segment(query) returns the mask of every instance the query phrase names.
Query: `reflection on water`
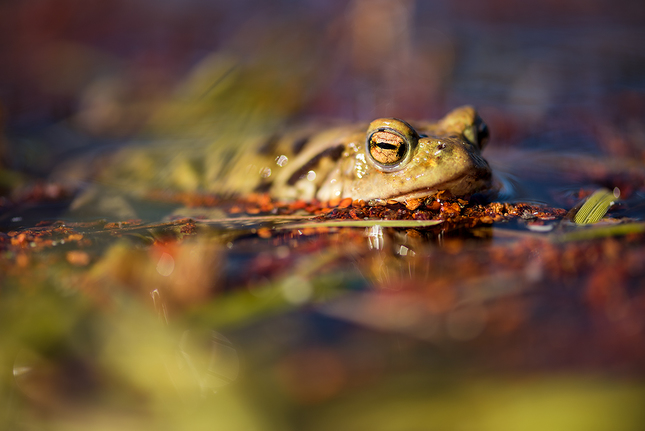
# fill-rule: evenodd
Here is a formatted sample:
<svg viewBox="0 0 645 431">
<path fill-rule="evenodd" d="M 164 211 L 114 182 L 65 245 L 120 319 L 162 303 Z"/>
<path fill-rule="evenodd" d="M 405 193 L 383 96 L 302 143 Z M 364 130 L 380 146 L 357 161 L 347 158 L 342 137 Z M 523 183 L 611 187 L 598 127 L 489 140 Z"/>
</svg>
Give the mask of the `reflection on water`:
<svg viewBox="0 0 645 431">
<path fill-rule="evenodd" d="M 429 228 L 335 227 L 322 232 L 282 229 L 267 237 L 247 230 L 231 237 L 231 230 L 204 223 L 199 234 L 173 237 L 159 229 L 143 229 L 118 242 L 107 241 L 101 254 L 95 252 L 97 238 L 86 232 L 88 262 L 67 263 L 56 249 L 23 257 L 23 265 L 38 269 L 27 276 L 16 270 L 3 288 L 2 318 L 16 330 L 3 333 L 3 363 L 13 369 L 13 379 L 3 381 L 3 391 L 13 391 L 6 424 L 25 422 L 39 427 L 38 411 L 64 427 L 125 423 L 124 428 L 162 425 L 171 429 L 198 429 L 202 424 L 225 429 L 272 428 L 278 424 L 315 429 L 334 420 L 382 429 L 411 427 L 423 422 L 428 408 L 437 409 L 439 422 L 468 424 L 455 414 L 463 404 L 493 397 L 497 402 L 479 404 L 472 415 L 494 427 L 505 424 L 507 417 L 537 402 L 551 414 L 563 414 L 583 430 L 590 407 L 599 421 L 618 421 L 621 429 L 633 429 L 642 417 L 634 405 L 643 395 L 642 386 L 611 377 L 627 370 L 639 376 L 645 352 L 639 341 L 645 329 L 640 282 L 643 278 L 641 236 L 607 237 L 602 240 L 556 242 L 561 236 L 488 226 L 466 231 L 448 231 L 440 224 Z M 540 418 L 544 411 L 528 409 L 520 423 Z M 567 409 L 547 401 L 553 397 L 566 397 Z M 400 420 L 380 419 L 382 410 Z M 581 376 L 578 366 L 600 379 Z M 536 375 L 543 384 L 535 392 Z M 32 291 L 25 291 L 25 276 Z M 77 247 L 71 240 L 62 246 Z"/>
<path fill-rule="evenodd" d="M 369 231 L 368 236 L 367 234 L 368 240 L 369 248 L 375 250 L 382 250 L 384 246 L 383 232 L 383 228 L 379 225 L 374 225 Z"/>
</svg>

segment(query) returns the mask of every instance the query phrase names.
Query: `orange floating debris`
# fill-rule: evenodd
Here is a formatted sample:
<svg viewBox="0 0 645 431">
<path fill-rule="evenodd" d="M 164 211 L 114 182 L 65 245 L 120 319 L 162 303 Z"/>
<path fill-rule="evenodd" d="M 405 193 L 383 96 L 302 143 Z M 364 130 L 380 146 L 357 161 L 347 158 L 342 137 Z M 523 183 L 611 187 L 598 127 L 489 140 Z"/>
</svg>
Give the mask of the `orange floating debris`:
<svg viewBox="0 0 645 431">
<path fill-rule="evenodd" d="M 330 207 L 337 207 L 340 203 L 341 202 L 341 198 L 339 197 L 334 197 L 329 200 L 328 205 Z"/>
<path fill-rule="evenodd" d="M 408 210 L 412 211 L 416 209 L 420 206 L 424 199 L 420 198 L 412 198 L 414 199 L 409 199 L 405 201 L 405 205 Z"/>
<path fill-rule="evenodd" d="M 342 200 L 341 200 L 339 204 L 338 205 L 339 208 L 346 208 L 352 205 L 352 198 L 346 198 Z"/>
</svg>

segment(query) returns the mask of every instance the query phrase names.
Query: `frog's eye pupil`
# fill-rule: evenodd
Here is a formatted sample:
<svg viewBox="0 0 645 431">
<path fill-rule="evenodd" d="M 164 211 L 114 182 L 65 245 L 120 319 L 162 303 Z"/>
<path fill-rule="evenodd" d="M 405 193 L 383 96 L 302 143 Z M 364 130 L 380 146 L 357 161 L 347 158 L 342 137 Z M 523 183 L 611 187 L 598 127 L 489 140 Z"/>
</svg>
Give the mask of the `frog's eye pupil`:
<svg viewBox="0 0 645 431">
<path fill-rule="evenodd" d="M 377 146 L 383 150 L 396 150 L 398 149 L 397 146 L 393 145 L 393 144 L 377 142 L 376 145 Z"/>
<path fill-rule="evenodd" d="M 400 162 L 404 157 L 408 148 L 408 145 L 404 138 L 398 134 L 388 131 L 377 131 L 370 137 L 369 144 L 369 148 L 370 156 L 378 163 L 385 166 L 394 166 Z"/>
</svg>

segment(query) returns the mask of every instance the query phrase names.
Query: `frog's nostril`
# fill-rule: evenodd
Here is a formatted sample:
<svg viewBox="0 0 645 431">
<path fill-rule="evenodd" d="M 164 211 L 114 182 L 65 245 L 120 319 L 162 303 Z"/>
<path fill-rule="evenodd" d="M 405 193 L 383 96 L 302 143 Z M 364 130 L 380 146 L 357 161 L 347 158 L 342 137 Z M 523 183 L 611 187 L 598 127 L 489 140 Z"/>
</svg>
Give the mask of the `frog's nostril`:
<svg viewBox="0 0 645 431">
<path fill-rule="evenodd" d="M 435 148 L 434 156 L 439 156 L 441 153 L 444 148 L 445 150 L 446 144 L 443 142 L 438 142 Z"/>
</svg>

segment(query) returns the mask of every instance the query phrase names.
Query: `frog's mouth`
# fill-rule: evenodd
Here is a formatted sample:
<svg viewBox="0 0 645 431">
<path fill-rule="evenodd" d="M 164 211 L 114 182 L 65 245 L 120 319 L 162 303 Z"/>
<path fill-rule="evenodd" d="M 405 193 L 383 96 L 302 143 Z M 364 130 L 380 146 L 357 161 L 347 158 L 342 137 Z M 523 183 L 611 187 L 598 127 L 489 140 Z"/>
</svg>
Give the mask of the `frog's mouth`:
<svg viewBox="0 0 645 431">
<path fill-rule="evenodd" d="M 441 191 L 446 190 L 450 192 L 455 196 L 461 196 L 473 193 L 475 191 L 484 190 L 490 186 L 490 177 L 485 177 L 474 176 L 466 173 L 444 182 L 433 186 L 415 189 L 401 194 L 391 196 L 387 198 L 402 202 L 414 199 L 418 199 L 427 197 Z"/>
<path fill-rule="evenodd" d="M 428 189 L 421 189 L 410 192 L 403 194 L 393 196 L 386 198 L 389 200 L 394 200 L 399 202 L 404 203 L 411 200 L 421 199 L 426 198 L 435 194 L 438 192 L 447 189 L 440 187 Z"/>
</svg>

